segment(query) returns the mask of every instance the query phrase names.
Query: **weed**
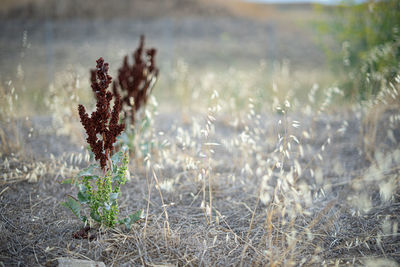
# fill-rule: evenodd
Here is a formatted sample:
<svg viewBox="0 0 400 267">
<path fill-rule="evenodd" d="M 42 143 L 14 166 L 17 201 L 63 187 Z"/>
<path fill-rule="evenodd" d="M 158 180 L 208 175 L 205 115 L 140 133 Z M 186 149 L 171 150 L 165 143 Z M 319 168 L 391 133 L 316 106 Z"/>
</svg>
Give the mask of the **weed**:
<svg viewBox="0 0 400 267">
<path fill-rule="evenodd" d="M 7 155 L 13 152 L 20 151 L 21 147 L 21 140 L 20 134 L 17 128 L 16 122 L 17 118 L 16 114 L 17 112 L 16 102 L 18 99 L 18 95 L 11 80 L 7 84 L 7 89 L 0 85 L 0 139 L 1 149 L 0 153 L 3 153 Z M 7 130 L 9 131 L 7 134 Z"/>
<path fill-rule="evenodd" d="M 133 65 L 129 65 L 128 60 L 128 56 L 125 56 L 122 67 L 118 71 L 118 81 L 114 81 L 113 86 L 114 95 L 118 93 L 122 95 L 121 103 L 125 114 L 125 121 L 130 121 L 128 122 L 134 126 L 137 112 L 144 106 L 145 106 L 157 80 L 159 70 L 155 63 L 155 58 L 157 50 L 153 48 L 146 50 L 146 58 L 143 59 L 145 37 L 142 34 L 139 45 L 133 55 L 134 62 Z M 92 80 L 94 76 L 94 72 L 92 70 Z"/>
<path fill-rule="evenodd" d="M 157 113 L 157 109 L 158 105 L 157 101 L 155 97 L 151 96 L 148 104 L 143 108 L 143 112 L 140 120 L 136 121 L 136 125 L 133 125 L 127 122 L 127 129 L 124 130 L 118 138 L 117 143 L 123 146 L 123 145 L 128 146 L 129 150 L 134 155 L 136 159 L 145 157 L 150 153 L 155 152 L 160 146 L 157 141 L 154 137 L 154 117 Z"/>
<path fill-rule="evenodd" d="M 92 88 L 97 98 L 96 110 L 89 117 L 85 110 L 84 106 L 79 105 L 79 116 L 88 136 L 87 141 L 94 156 L 100 163 L 101 175 L 96 172 L 97 164 L 93 164 L 79 173 L 76 178 L 79 180 L 70 179 L 64 180 L 64 183 L 72 183 L 78 187 L 79 191 L 76 198 L 70 196 L 67 201 L 61 203 L 66 207 L 71 209 L 74 214 L 82 221 L 87 222 L 89 217 L 81 214 L 81 204 L 87 204 L 90 209 L 90 218 L 97 222 L 108 227 L 114 227 L 117 222 L 121 224 L 124 223 L 129 229 L 131 224 L 140 219 L 141 211 L 138 212 L 122 220 L 118 220 L 119 208 L 117 199 L 120 195 L 120 188 L 126 181 L 129 173 L 128 171 L 129 157 L 127 148 L 123 148 L 112 156 L 113 145 L 116 141 L 116 138 L 123 130 L 126 125 L 118 123 L 119 115 L 121 109 L 120 102 L 120 98 L 118 94 L 113 95 L 107 89 L 112 79 L 108 74 L 108 63 L 104 63 L 104 61 L 101 57 L 97 62 L 96 78 L 92 78 Z M 112 111 L 110 109 L 110 102 L 114 96 L 114 105 Z"/>
<path fill-rule="evenodd" d="M 145 37 L 142 34 L 138 47 L 133 54 L 134 63 L 131 66 L 128 61 L 128 56 L 124 57 L 123 65 L 118 69 L 118 80 L 113 82 L 113 90 L 114 94 L 121 94 L 121 103 L 124 114 L 124 121 L 127 127 L 124 133 L 120 136 L 119 140 L 123 145 L 127 145 L 132 152 L 137 156 L 146 155 L 151 151 L 154 145 L 153 142 L 148 140 L 148 132 L 152 123 L 152 113 L 145 108 L 157 80 L 159 70 L 155 63 L 156 49 L 152 48 L 145 51 L 144 46 Z M 152 110 L 154 114 L 156 105 L 156 101 L 152 101 Z M 92 81 L 95 73 L 92 70 Z M 143 53 L 147 55 L 143 59 Z"/>
</svg>

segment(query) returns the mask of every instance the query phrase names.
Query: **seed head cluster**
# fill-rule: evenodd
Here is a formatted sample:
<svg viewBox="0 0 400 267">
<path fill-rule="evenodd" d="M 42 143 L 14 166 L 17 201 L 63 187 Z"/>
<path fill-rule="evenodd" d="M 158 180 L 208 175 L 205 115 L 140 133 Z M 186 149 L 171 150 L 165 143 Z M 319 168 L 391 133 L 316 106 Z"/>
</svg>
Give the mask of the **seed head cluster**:
<svg viewBox="0 0 400 267">
<path fill-rule="evenodd" d="M 133 65 L 129 65 L 128 60 L 128 56 L 125 56 L 122 67 L 118 71 L 118 81 L 114 81 L 113 86 L 113 93 L 117 95 L 120 90 L 122 97 L 122 105 L 124 106 L 125 118 L 130 117 L 130 121 L 133 125 L 135 122 L 135 115 L 139 109 L 145 105 L 157 79 L 159 71 L 155 63 L 155 58 L 157 50 L 154 47 L 145 51 L 144 48 L 144 42 L 145 38 L 142 34 L 139 45 L 133 55 L 134 63 Z M 144 60 L 143 58 L 144 50 L 146 54 L 146 58 Z"/>
<path fill-rule="evenodd" d="M 79 114 L 81 122 L 85 129 L 88 136 L 86 140 L 90 146 L 95 156 L 95 159 L 100 161 L 101 169 L 106 170 L 107 161 L 111 154 L 113 149 L 113 145 L 116 141 L 116 137 L 124 130 L 125 126 L 124 124 L 119 124 L 119 114 L 121 110 L 121 103 L 120 96 L 116 91 L 114 94 L 107 90 L 109 85 L 112 81 L 112 77 L 108 73 L 109 68 L 108 63 L 105 63 L 103 58 L 99 58 L 97 61 L 96 71 L 92 71 L 91 84 L 92 89 L 95 94 L 97 102 L 96 105 L 96 109 L 89 117 L 83 105 L 78 105 Z M 114 96 L 114 104 L 112 110 L 110 108 L 110 103 Z"/>
</svg>

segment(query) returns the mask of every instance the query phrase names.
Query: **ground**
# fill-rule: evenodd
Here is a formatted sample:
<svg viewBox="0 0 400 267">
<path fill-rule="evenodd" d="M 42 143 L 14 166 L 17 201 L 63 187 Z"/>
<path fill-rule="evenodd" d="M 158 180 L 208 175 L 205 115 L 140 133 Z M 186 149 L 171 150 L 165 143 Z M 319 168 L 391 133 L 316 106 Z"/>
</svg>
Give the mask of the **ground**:
<svg viewBox="0 0 400 267">
<path fill-rule="evenodd" d="M 312 116 L 290 114 L 286 115 L 250 115 L 250 119 L 245 117 L 233 126 L 228 115 L 219 117 L 212 123 L 208 140 L 193 131 L 199 127 L 201 115 L 186 123 L 176 112 L 154 117 L 154 133 L 165 133 L 157 136 L 159 144 L 169 139 L 169 144 L 153 152 L 148 169 L 140 158 L 131 160 L 130 170 L 132 178 L 123 189 L 121 203 L 122 215 L 144 208 L 145 218 L 136 224 L 130 231 L 121 226 L 113 230 L 93 227 L 91 233 L 97 236 L 92 240 L 73 239 L 73 234 L 84 225 L 59 203 L 75 191 L 69 185 L 59 184 L 63 179 L 71 176 L 86 165 L 84 151 L 66 136 L 54 134 L 57 127 L 49 118 L 37 118 L 28 123 L 34 133 L 23 148 L 32 147 L 32 155 L 42 155 L 29 159 L 20 155 L 3 155 L 1 165 L 8 178 L 3 180 L 0 189 L 2 242 L 1 249 L 1 260 L 5 266 L 54 265 L 57 257 L 65 256 L 102 261 L 109 265 L 149 265 L 153 264 L 194 265 L 263 265 L 271 261 L 285 265 L 333 263 L 365 264 L 371 258 L 384 258 L 399 261 L 399 237 L 391 234 L 399 220 L 398 194 L 394 192 L 389 201 L 382 201 L 378 184 L 392 175 L 398 175 L 398 150 L 393 149 L 393 142 L 383 135 L 378 137 L 376 147 L 383 151 L 374 163 L 367 161 L 361 145 L 360 121 L 353 112 L 341 112 L 336 114 Z M 286 136 L 298 136 L 300 146 L 294 142 L 281 170 L 272 161 L 283 154 L 277 148 L 277 133 L 284 133 L 283 123 L 288 123 Z M 44 167 L 37 169 L 37 180 L 26 174 L 35 172 L 31 160 Z M 366 178 L 373 170 L 383 172 L 380 178 Z M 396 128 L 394 141 L 399 142 L 399 128 Z M 202 151 L 210 157 L 204 162 L 201 156 Z M 213 154 L 205 144 L 219 144 L 212 147 Z M 208 173 L 205 179 L 200 176 L 205 168 Z M 293 169 L 297 163 L 302 167 L 300 172 Z M 299 128 L 292 127 L 293 121 L 299 121 Z M 357 197 L 370 204 L 357 203 Z M 303 157 L 299 153 L 299 146 L 303 147 Z M 23 122 L 21 132 L 28 130 Z"/>
</svg>

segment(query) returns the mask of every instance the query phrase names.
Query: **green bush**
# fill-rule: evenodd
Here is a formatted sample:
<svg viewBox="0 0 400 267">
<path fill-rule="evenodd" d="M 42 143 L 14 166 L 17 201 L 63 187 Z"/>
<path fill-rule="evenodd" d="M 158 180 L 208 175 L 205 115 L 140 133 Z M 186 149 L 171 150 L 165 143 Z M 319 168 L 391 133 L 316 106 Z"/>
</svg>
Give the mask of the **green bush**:
<svg viewBox="0 0 400 267">
<path fill-rule="evenodd" d="M 323 35 L 328 34 L 333 40 L 333 42 L 325 42 L 325 50 L 330 64 L 338 75 L 343 75 L 345 79 L 342 85 L 347 97 L 352 99 L 363 100 L 376 95 L 381 89 L 384 83 L 392 81 L 400 68 L 399 64 L 400 56 L 400 1 L 396 0 L 387 0 L 377 1 L 372 0 L 357 5 L 354 1 L 342 1 L 342 4 L 334 7 L 324 7 L 321 9 L 333 15 L 331 20 L 318 26 L 319 32 Z"/>
</svg>

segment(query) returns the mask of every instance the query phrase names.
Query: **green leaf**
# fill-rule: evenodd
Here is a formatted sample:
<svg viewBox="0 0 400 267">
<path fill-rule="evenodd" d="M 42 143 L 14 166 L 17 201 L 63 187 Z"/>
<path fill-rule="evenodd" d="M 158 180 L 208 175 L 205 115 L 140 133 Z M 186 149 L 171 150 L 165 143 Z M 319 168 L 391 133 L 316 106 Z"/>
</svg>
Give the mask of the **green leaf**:
<svg viewBox="0 0 400 267">
<path fill-rule="evenodd" d="M 121 148 L 121 152 L 122 154 L 130 152 L 129 151 L 128 145 L 127 147 L 126 145 Z"/>
<path fill-rule="evenodd" d="M 97 222 L 101 223 L 101 218 L 97 210 L 91 210 L 90 214 L 91 218 Z"/>
<path fill-rule="evenodd" d="M 117 165 L 121 164 L 121 163 L 123 160 L 125 156 L 125 153 L 128 152 L 128 148 L 125 144 L 120 150 L 120 151 L 115 153 L 111 158 L 113 165 Z"/>
<path fill-rule="evenodd" d="M 78 187 L 79 191 L 82 192 L 86 192 L 87 189 L 85 185 L 81 184 L 79 184 Z"/>
<path fill-rule="evenodd" d="M 143 218 L 143 210 L 140 210 L 135 213 L 129 216 L 130 218 L 132 223 L 134 223 L 138 221 Z"/>
<path fill-rule="evenodd" d="M 69 197 L 67 201 L 60 203 L 64 206 L 70 209 L 74 214 L 77 217 L 81 220 L 84 221 L 84 217 L 82 217 L 80 213 L 81 209 L 81 206 L 78 201 L 77 201 L 71 197 Z"/>
<path fill-rule="evenodd" d="M 85 193 L 81 191 L 79 191 L 77 195 L 78 199 L 81 204 L 85 204 L 89 202 L 89 198 L 88 194 Z"/>
<path fill-rule="evenodd" d="M 131 221 L 129 217 L 127 217 L 123 219 L 118 221 L 119 224 L 125 224 L 126 228 L 129 229 L 131 228 L 131 224 L 130 221 Z"/>
<path fill-rule="evenodd" d="M 116 200 L 118 198 L 119 194 L 120 193 L 111 193 L 110 196 L 110 202 L 112 202 Z"/>
<path fill-rule="evenodd" d="M 119 174 L 117 174 L 112 177 L 112 182 L 121 181 L 122 181 L 124 177 Z"/>
<path fill-rule="evenodd" d="M 117 152 L 111 157 L 113 158 L 111 158 L 113 165 L 115 165 L 121 162 L 122 156 L 123 158 L 123 153 L 121 152 Z"/>
<path fill-rule="evenodd" d="M 96 176 L 94 175 L 93 174 L 93 169 L 95 168 L 96 164 L 92 164 L 87 168 L 86 168 L 77 174 L 77 177 L 88 176 Z"/>
<path fill-rule="evenodd" d="M 84 178 L 88 180 L 95 180 L 99 178 L 99 176 L 97 175 L 85 175 Z"/>
<path fill-rule="evenodd" d="M 65 179 L 60 183 L 63 184 L 73 184 L 74 183 L 74 179 L 72 178 L 67 178 L 69 179 Z"/>
<path fill-rule="evenodd" d="M 130 215 L 122 220 L 119 221 L 119 224 L 125 224 L 126 228 L 129 229 L 131 228 L 132 224 L 136 223 L 138 221 L 143 218 L 143 210 L 140 210 L 135 213 L 131 215 Z"/>
</svg>

